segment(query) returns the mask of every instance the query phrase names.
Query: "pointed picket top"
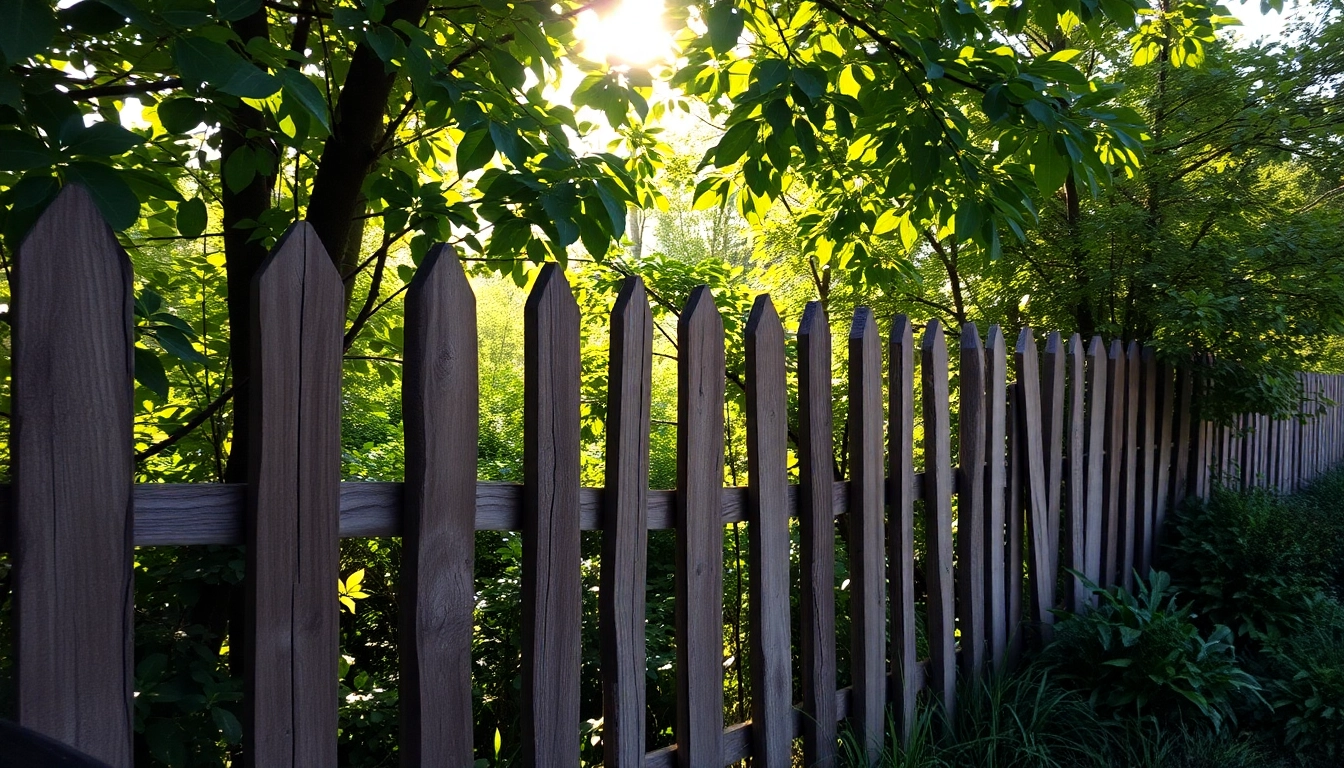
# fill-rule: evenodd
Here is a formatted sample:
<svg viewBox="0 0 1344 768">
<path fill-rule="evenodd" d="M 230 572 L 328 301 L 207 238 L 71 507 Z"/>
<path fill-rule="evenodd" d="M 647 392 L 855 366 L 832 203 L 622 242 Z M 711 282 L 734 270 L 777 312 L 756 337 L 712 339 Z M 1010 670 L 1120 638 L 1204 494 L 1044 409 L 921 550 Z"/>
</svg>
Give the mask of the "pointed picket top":
<svg viewBox="0 0 1344 768">
<path fill-rule="evenodd" d="M 1094 335 L 1087 346 L 1086 355 L 1091 358 L 1098 358 L 1106 356 L 1105 343 L 1100 335 Z"/>
<path fill-rule="evenodd" d="M 962 349 L 974 349 L 983 351 L 983 347 L 976 323 L 972 322 L 965 322 L 962 327 L 960 341 Z"/>
<path fill-rule="evenodd" d="M 850 339 L 865 338 L 871 334 L 876 334 L 878 330 L 876 320 L 871 308 L 865 307 L 858 307 L 854 313 L 849 334 Z"/>
<path fill-rule="evenodd" d="M 1120 339 L 1113 339 L 1109 345 L 1108 356 L 1112 362 L 1116 361 L 1123 360 L 1125 355 L 1124 344 Z"/>
<path fill-rule="evenodd" d="M 943 360 L 946 360 L 946 344 L 943 330 L 940 321 L 936 319 L 931 319 L 926 325 L 924 334 L 921 340 L 921 349 L 937 354 L 941 348 Z"/>
<path fill-rule="evenodd" d="M 698 331 L 716 331 L 722 335 L 723 327 L 721 315 L 716 305 L 713 294 L 709 286 L 701 284 L 693 288 L 679 316 L 678 330 L 679 334 Z"/>
<path fill-rule="evenodd" d="M 770 343 L 777 339 L 782 343 L 784 334 L 782 323 L 769 294 L 763 293 L 757 296 L 749 313 L 745 328 L 745 336 L 759 344 Z"/>
<path fill-rule="evenodd" d="M 425 296 L 434 295 L 436 301 L 467 301 L 471 306 L 475 306 L 475 297 L 456 249 L 451 244 L 439 243 L 432 246 L 420 262 L 408 286 L 407 293 L 407 303 L 411 301 L 414 294 Z"/>
<path fill-rule="evenodd" d="M 1020 331 L 1015 349 L 1015 354 L 1021 356 L 1022 361 L 1034 363 L 1038 362 L 1038 351 L 1034 336 L 1033 330 L 1030 326 L 1026 326 Z M 1017 371 L 1019 381 L 1022 381 L 1025 374 L 1022 370 Z M 1039 370 L 1036 375 L 1039 376 Z"/>
<path fill-rule="evenodd" d="M 542 311 L 550 302 L 558 302 L 558 306 L 573 304 L 577 307 L 572 290 L 563 267 L 555 262 L 546 262 L 541 268 L 528 295 L 525 305 L 525 314 Z"/>
<path fill-rule="evenodd" d="M 651 312 L 646 289 L 642 277 L 635 275 L 630 275 L 624 279 L 613 306 L 612 317 L 613 323 L 619 322 L 628 328 L 640 322 L 641 318 L 647 317 L 651 323 Z"/>
<path fill-rule="evenodd" d="M 958 523 L 956 577 L 959 623 L 962 634 L 961 666 L 966 677 L 980 674 L 984 664 L 986 647 L 985 572 L 986 568 L 985 521 L 986 397 L 984 352 L 976 323 L 968 322 L 962 325 L 959 370 L 959 412 Z"/>
<path fill-rule="evenodd" d="M 339 273 L 311 224 L 304 219 L 290 225 L 258 268 L 254 280 L 258 284 L 273 279 L 272 275 L 284 269 L 299 269 L 305 286 L 311 281 L 334 281 L 337 286 L 342 285 Z"/>
</svg>

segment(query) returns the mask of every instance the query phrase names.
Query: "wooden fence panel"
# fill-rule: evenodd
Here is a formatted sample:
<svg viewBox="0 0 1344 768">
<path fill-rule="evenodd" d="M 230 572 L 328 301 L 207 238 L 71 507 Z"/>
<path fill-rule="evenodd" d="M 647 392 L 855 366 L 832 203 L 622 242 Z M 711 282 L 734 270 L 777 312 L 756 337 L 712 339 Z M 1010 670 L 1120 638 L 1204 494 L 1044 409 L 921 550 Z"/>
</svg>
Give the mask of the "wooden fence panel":
<svg viewBox="0 0 1344 768">
<path fill-rule="evenodd" d="M 1193 383 L 1193 374 L 1188 369 L 1178 372 L 1179 402 L 1176 413 L 1179 421 L 1176 431 L 1176 441 L 1174 447 L 1174 458 L 1175 464 L 1171 495 L 1169 503 L 1175 505 L 1183 501 L 1191 492 L 1189 480 L 1190 457 L 1192 449 L 1191 436 L 1193 424 L 1192 411 Z"/>
<path fill-rule="evenodd" d="M 1105 441 L 1110 420 L 1107 408 L 1108 361 L 1101 336 L 1094 336 L 1088 346 L 1086 366 L 1087 385 L 1086 398 L 1088 430 L 1086 493 L 1086 545 L 1084 574 L 1094 584 L 1103 584 L 1103 551 L 1105 531 L 1107 491 L 1106 479 Z M 1095 605 L 1097 601 L 1096 595 L 1088 595 L 1089 600 Z"/>
<path fill-rule="evenodd" d="M 16 718 L 22 725 L 70 745 L 117 768 L 132 765 L 132 557 L 133 292 L 130 262 L 84 187 L 69 184 L 39 218 L 18 250 L 13 279 L 12 407 L 13 501 L 12 531 L 16 697 Z"/>
<path fill-rule="evenodd" d="M 891 594 L 891 641 L 890 656 L 894 674 L 890 699 L 893 703 L 896 725 L 903 744 L 907 744 L 915 725 L 917 692 L 923 685 L 922 669 L 918 663 L 916 652 L 914 505 L 917 490 L 913 461 L 915 412 L 914 387 L 915 358 L 912 326 L 905 315 L 898 315 L 892 328 L 889 348 L 890 382 L 889 474 L 888 563 Z"/>
<path fill-rule="evenodd" d="M 1138 441 L 1139 458 L 1136 539 L 1136 565 L 1140 574 L 1145 577 L 1148 573 L 1154 550 L 1156 476 L 1156 452 L 1158 441 L 1155 431 L 1158 423 L 1157 380 L 1159 371 L 1153 350 L 1145 345 L 1140 353 L 1140 403 Z"/>
<path fill-rule="evenodd" d="M 790 766 L 793 737 L 793 714 L 790 603 L 790 545 L 787 462 L 788 429 L 784 337 L 783 325 L 767 293 L 757 296 L 745 328 L 746 372 L 746 437 L 748 458 L 749 588 L 752 747 L 753 765 L 780 768 Z"/>
<path fill-rule="evenodd" d="M 522 760 L 528 766 L 576 766 L 579 752 L 579 678 L 582 607 L 581 601 L 579 496 L 580 476 L 580 352 L 578 307 L 564 273 L 556 263 L 543 265 L 525 305 L 524 486 L 522 546 Z"/>
<path fill-rule="evenodd" d="M 1054 577 L 1049 541 L 1049 515 L 1045 473 L 1041 407 L 1040 370 L 1037 347 L 1029 326 L 1020 333 L 1015 353 L 1015 360 L 1023 401 L 1018 416 L 1022 431 L 1025 465 L 1022 469 L 1026 488 L 1027 522 L 1029 537 L 1028 575 L 1031 598 L 1031 621 L 1043 640 L 1049 640 L 1053 616 L 1048 610 L 1053 607 Z"/>
<path fill-rule="evenodd" d="M 678 321 L 678 462 L 676 604 L 677 620 L 677 763 L 684 768 L 723 765 L 723 663 L 722 566 L 723 524 L 720 512 L 723 479 L 725 355 L 722 321 L 707 285 L 693 290 Z"/>
<path fill-rule="evenodd" d="M 1063 475 L 1065 377 L 1067 362 L 1061 334 L 1055 330 L 1047 336 L 1040 375 L 1043 454 L 1047 518 L 1049 573 L 1058 573 Z"/>
<path fill-rule="evenodd" d="M 925 477 L 924 491 L 925 513 L 927 608 L 927 628 L 930 652 L 928 671 L 930 688 L 941 701 L 950 719 L 955 713 L 956 660 L 955 655 L 952 521 L 951 501 L 953 480 L 951 471 L 948 359 L 943 331 L 937 319 L 928 322 L 921 346 L 921 375 L 923 406 Z"/>
<path fill-rule="evenodd" d="M 1121 501 L 1125 448 L 1126 376 L 1123 346 L 1119 340 L 1113 340 L 1109 346 L 1107 368 L 1106 410 L 1109 417 L 1106 434 L 1106 452 L 1104 545 L 1100 586 L 1105 588 L 1116 584 L 1120 573 Z"/>
<path fill-rule="evenodd" d="M 835 525 L 833 500 L 831 335 L 827 317 L 820 302 L 808 302 L 798 330 L 798 387 L 800 432 L 799 461 L 800 486 L 799 493 L 801 584 L 800 612 L 803 749 L 805 765 L 833 768 L 837 761 L 835 689 L 836 683 L 836 658 L 834 572 Z"/>
<path fill-rule="evenodd" d="M 1120 527 L 1119 544 L 1121 548 L 1117 583 L 1122 584 L 1126 590 L 1132 590 L 1134 569 L 1137 562 L 1136 551 L 1137 538 L 1140 534 L 1138 516 L 1143 512 L 1138 497 L 1139 453 L 1140 437 L 1138 433 L 1141 391 L 1140 384 L 1142 368 L 1139 344 L 1131 340 L 1127 350 L 1125 367 L 1126 381 L 1126 396 L 1124 442 L 1123 446 L 1124 480 L 1121 493 Z"/>
<path fill-rule="evenodd" d="M 1079 573 L 1086 573 L 1087 548 L 1086 495 L 1085 473 L 1086 469 L 1085 438 L 1085 353 L 1080 335 L 1075 333 L 1070 338 L 1068 348 L 1068 473 L 1067 477 L 1068 503 L 1069 567 Z M 1081 611 L 1089 594 L 1076 577 L 1071 582 L 1070 599 L 1066 604 L 1076 611 Z"/>
<path fill-rule="evenodd" d="M 995 670 L 1002 670 L 1006 660 L 1008 628 L 1007 598 L 1005 588 L 1005 520 L 1007 500 L 1007 421 L 1006 345 L 1000 326 L 996 324 L 989 328 L 985 352 L 987 371 L 986 414 L 987 418 L 986 481 L 985 578 L 987 641 L 990 659 Z"/>
<path fill-rule="evenodd" d="M 259 269 L 253 285 L 251 435 L 248 498 L 245 647 L 245 761 L 258 767 L 336 763 L 338 631 L 337 605 L 331 590 L 339 575 L 340 392 L 344 298 L 340 277 L 311 227 L 303 221 L 291 227 Z"/>
<path fill-rule="evenodd" d="M 968 678 L 980 673 L 985 664 L 985 492 L 984 477 L 986 432 L 985 411 L 985 354 L 975 323 L 965 323 L 961 332 L 959 371 L 959 452 L 955 582 L 961 644 L 960 656 L 962 672 Z"/>
<path fill-rule="evenodd" d="M 1024 511 L 1024 491 L 1025 443 L 1022 422 L 1023 395 L 1020 383 L 1015 382 L 1008 384 L 1008 409 L 1006 414 L 1008 455 L 1007 473 L 1008 481 L 1006 518 L 1005 571 L 1005 583 L 1008 624 L 1007 668 L 1015 670 L 1021 659 L 1024 645 L 1022 604 L 1024 571 L 1023 542 L 1025 528 Z"/>
<path fill-rule="evenodd" d="M 474 576 L 479 388 L 475 297 L 452 247 L 438 244 L 425 255 L 408 289 L 405 304 L 402 398 L 405 439 L 405 470 L 402 556 L 399 603 L 400 707 L 400 758 L 402 766 L 473 763 L 471 673 L 471 650 L 475 601 Z"/>
<path fill-rule="evenodd" d="M 645 637 L 647 538 L 653 326 L 650 307 L 642 280 L 634 276 L 625 279 L 611 312 L 603 510 L 604 521 L 599 596 L 599 625 L 603 686 L 603 763 L 614 768 L 642 766 L 646 749 L 645 720 L 647 678 Z"/>
<path fill-rule="evenodd" d="M 875 760 L 882 750 L 885 727 L 886 675 L 885 546 L 884 513 L 885 509 L 881 338 L 873 312 L 864 306 L 855 310 L 849 338 L 849 423 L 851 479 L 849 513 L 849 558 L 851 601 L 851 665 L 853 684 L 849 716 L 857 737 L 865 744 L 870 760 Z"/>
<path fill-rule="evenodd" d="M 1158 549 L 1163 539 L 1166 517 L 1171 496 L 1172 439 L 1176 407 L 1176 382 L 1173 368 L 1168 364 L 1162 363 L 1158 369 L 1160 389 L 1160 399 L 1159 423 L 1156 434 L 1158 443 L 1156 454 L 1157 459 L 1153 537 L 1153 542 L 1150 546 L 1150 559 L 1156 560 Z"/>
</svg>

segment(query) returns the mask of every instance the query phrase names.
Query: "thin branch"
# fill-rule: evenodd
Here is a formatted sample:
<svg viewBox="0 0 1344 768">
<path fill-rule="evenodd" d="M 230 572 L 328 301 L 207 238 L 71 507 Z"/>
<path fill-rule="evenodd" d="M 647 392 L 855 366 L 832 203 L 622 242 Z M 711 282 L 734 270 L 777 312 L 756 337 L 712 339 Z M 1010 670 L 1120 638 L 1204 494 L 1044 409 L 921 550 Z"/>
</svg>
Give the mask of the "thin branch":
<svg viewBox="0 0 1344 768">
<path fill-rule="evenodd" d="M 71 90 L 65 94 L 72 100 L 79 101 L 110 97 L 140 95 L 179 88 L 183 86 L 182 78 L 168 78 L 163 80 L 113 85 L 101 85 Z"/>
<path fill-rule="evenodd" d="M 145 448 L 135 454 L 135 461 L 139 462 L 155 456 L 178 442 L 208 420 L 231 399 L 236 387 L 247 383 L 243 381 L 226 388 L 209 404 L 162 440 Z"/>
</svg>

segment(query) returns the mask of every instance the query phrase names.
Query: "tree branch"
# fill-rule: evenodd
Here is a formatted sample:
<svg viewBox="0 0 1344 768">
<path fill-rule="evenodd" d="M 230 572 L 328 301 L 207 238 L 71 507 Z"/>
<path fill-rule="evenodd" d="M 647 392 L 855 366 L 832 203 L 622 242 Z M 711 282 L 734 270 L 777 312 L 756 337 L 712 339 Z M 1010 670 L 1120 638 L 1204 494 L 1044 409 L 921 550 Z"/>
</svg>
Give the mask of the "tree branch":
<svg viewBox="0 0 1344 768">
<path fill-rule="evenodd" d="M 183 83 L 182 78 L 169 78 L 156 81 L 110 85 L 92 86 L 85 88 L 70 90 L 66 94 L 71 100 L 80 101 L 111 97 L 139 95 L 174 89 L 182 87 Z"/>
<path fill-rule="evenodd" d="M 243 382 L 236 382 L 234 386 L 227 387 L 209 404 L 172 432 L 164 439 L 147 447 L 135 454 L 135 461 L 140 462 L 152 457 L 172 446 L 192 432 L 211 417 L 231 399 L 234 393 L 235 386 Z"/>
</svg>

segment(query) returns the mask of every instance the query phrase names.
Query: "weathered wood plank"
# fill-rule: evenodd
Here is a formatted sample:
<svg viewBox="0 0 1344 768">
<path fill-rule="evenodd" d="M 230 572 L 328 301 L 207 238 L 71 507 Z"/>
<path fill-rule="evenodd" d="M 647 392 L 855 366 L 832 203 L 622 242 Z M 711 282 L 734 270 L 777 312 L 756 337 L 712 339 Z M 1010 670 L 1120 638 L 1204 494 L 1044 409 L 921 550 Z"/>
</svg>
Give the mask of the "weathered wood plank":
<svg viewBox="0 0 1344 768">
<path fill-rule="evenodd" d="M 1088 428 L 1087 441 L 1086 512 L 1085 516 L 1086 542 L 1084 575 L 1094 584 L 1102 584 L 1104 526 L 1107 496 L 1106 485 L 1105 438 L 1110 419 L 1107 409 L 1108 362 L 1101 336 L 1094 336 L 1088 346 L 1086 366 L 1087 383 L 1086 402 Z M 1087 595 L 1094 606 L 1097 602 L 1096 595 Z"/>
<path fill-rule="evenodd" d="M 1193 384 L 1193 376 L 1190 370 L 1183 368 L 1177 371 L 1178 378 L 1177 389 L 1179 393 L 1176 415 L 1177 420 L 1172 488 L 1169 504 L 1173 506 L 1184 500 L 1192 491 L 1190 480 L 1190 464 L 1193 447 L 1192 440 L 1193 418 L 1192 412 Z"/>
<path fill-rule="evenodd" d="M 986 643 L 993 668 L 1002 672 L 1006 660 L 1008 628 L 1007 597 L 1005 587 L 1005 546 L 1004 537 L 1007 484 L 1006 412 L 1007 408 L 1006 347 L 1001 328 L 997 324 L 990 327 L 986 341 L 985 355 L 987 367 L 986 410 L 987 439 L 985 484 L 986 488 L 985 544 Z M 910 420 L 913 426 L 913 411 Z"/>
<path fill-rule="evenodd" d="M 1024 477 L 1025 481 L 1029 538 L 1028 573 L 1032 612 L 1030 618 L 1042 641 L 1050 640 L 1053 615 L 1048 610 L 1053 607 L 1054 577 L 1049 539 L 1049 513 L 1045 471 L 1041 405 L 1040 370 L 1037 347 L 1031 329 L 1027 326 L 1020 333 L 1015 352 L 1015 360 L 1023 401 L 1018 414 L 1025 451 Z"/>
<path fill-rule="evenodd" d="M 1143 510 L 1138 498 L 1139 452 L 1140 437 L 1138 433 L 1141 391 L 1140 380 L 1142 368 L 1139 344 L 1132 340 L 1127 347 L 1125 368 L 1126 380 L 1125 384 L 1126 396 L 1124 442 L 1123 446 L 1124 480 L 1121 488 L 1119 544 L 1121 548 L 1117 581 L 1127 590 L 1132 590 L 1134 569 L 1137 562 L 1136 551 L 1137 538 L 1140 534 L 1138 517 Z"/>
<path fill-rule="evenodd" d="M 646 751 L 645 718 L 647 680 L 645 639 L 647 531 L 653 324 L 650 307 L 641 278 L 634 276 L 625 279 L 611 313 L 603 509 L 603 542 L 599 591 L 599 627 L 603 685 L 603 763 L 614 768 L 635 768 L 641 765 Z"/>
<path fill-rule="evenodd" d="M 557 263 L 543 266 L 528 297 L 524 312 L 524 468 L 522 538 L 522 729 L 521 760 L 528 766 L 577 766 L 579 754 L 579 687 L 581 616 L 579 488 L 580 484 L 580 363 L 579 311 L 566 277 Z"/>
<path fill-rule="evenodd" d="M 429 764 L 470 764 L 473 760 L 471 674 L 474 592 L 475 497 L 479 419 L 479 385 L 475 297 L 452 247 L 439 244 L 425 255 L 408 289 L 406 301 L 402 395 L 405 444 L 404 514 L 399 610 L 401 764 L 408 767 Z"/>
<path fill-rule="evenodd" d="M 344 297 L 340 277 L 311 227 L 305 221 L 292 226 L 259 269 L 253 284 L 251 421 L 247 499 L 247 576 L 246 581 L 244 751 L 246 764 L 260 767 L 334 764 L 336 756 L 338 633 L 337 605 L 330 589 L 339 576 L 340 391 Z"/>
<path fill-rule="evenodd" d="M 746 436 L 749 478 L 749 600 L 752 745 L 754 765 L 788 768 L 793 738 L 790 603 L 790 546 L 787 463 L 788 430 L 784 336 L 783 326 L 767 293 L 757 296 L 745 327 L 746 377 Z"/>
<path fill-rule="evenodd" d="M 850 489 L 848 554 L 851 596 L 851 671 L 853 683 L 850 719 L 856 738 L 862 741 L 871 762 L 881 754 L 885 731 L 886 673 L 886 616 L 885 595 L 886 565 L 884 519 L 885 496 L 881 337 L 873 312 L 864 306 L 855 310 L 849 336 L 849 422 L 851 483 Z"/>
<path fill-rule="evenodd" d="M 119 768 L 132 765 L 132 514 L 133 388 L 132 279 L 130 262 L 84 187 L 68 185 L 40 217 L 18 249 L 13 278 L 12 423 L 13 474 L 12 501 L 14 670 L 17 684 L 15 716 L 19 723 Z"/>
<path fill-rule="evenodd" d="M 835 525 L 832 414 L 831 335 L 828 321 L 821 302 L 809 302 L 804 311 L 797 334 L 800 443 L 799 448 L 799 497 L 801 587 L 800 608 L 803 764 L 833 768 L 837 760 L 837 737 L 834 690 L 836 683 L 835 577 L 834 565 Z"/>
<path fill-rule="evenodd" d="M 1085 573 L 1087 568 L 1086 472 L 1087 466 L 1085 450 L 1085 363 L 1086 355 L 1080 335 L 1075 333 L 1070 338 L 1068 348 L 1068 466 L 1067 485 L 1068 495 L 1069 567 L 1079 573 Z M 1080 612 L 1090 596 L 1078 578 L 1072 578 L 1069 604 L 1075 612 Z"/>
<path fill-rule="evenodd" d="M 722 562 L 723 530 L 721 503 L 723 478 L 725 357 L 723 323 L 707 286 L 698 286 L 691 294 L 678 322 L 678 458 L 676 600 L 677 710 L 676 738 L 678 763 L 685 768 L 723 764 L 723 699 Z"/>
<path fill-rule="evenodd" d="M 984 477 L 986 430 L 985 397 L 985 356 L 978 329 L 974 323 L 965 323 L 961 329 L 959 371 L 959 451 L 957 514 L 955 584 L 956 588 L 958 625 L 961 639 L 960 657 L 962 674 L 969 679 L 984 670 L 986 654 L 985 601 L 985 494 Z"/>
<path fill-rule="evenodd" d="M 1151 347 L 1144 346 L 1140 354 L 1140 404 L 1138 442 L 1139 457 L 1137 487 L 1138 497 L 1135 554 L 1136 565 L 1140 574 L 1146 578 L 1154 555 L 1155 507 L 1154 496 L 1156 492 L 1156 456 L 1157 438 L 1155 433 L 1159 405 L 1156 400 L 1158 371 L 1155 356 Z"/>
<path fill-rule="evenodd" d="M 915 357 L 912 325 L 906 315 L 898 315 L 892 327 L 889 346 L 889 392 L 890 396 L 888 444 L 890 475 L 888 482 L 889 511 L 887 534 L 889 580 L 891 592 L 891 639 L 890 656 L 893 673 L 889 699 L 892 703 L 897 731 L 903 745 L 908 743 L 916 723 L 916 700 L 918 691 L 922 686 L 922 673 L 918 668 L 916 645 L 916 620 L 914 514 L 914 500 L 919 486 L 916 482 L 913 463 L 915 411 L 914 387 Z"/>
<path fill-rule="evenodd" d="M 1157 559 L 1158 550 L 1163 540 L 1163 534 L 1171 496 L 1172 439 L 1176 407 L 1176 382 L 1173 367 L 1163 362 L 1158 370 L 1161 393 L 1159 424 L 1156 434 L 1158 443 L 1156 457 L 1157 462 L 1153 532 L 1153 538 L 1149 548 L 1151 562 Z"/>
<path fill-rule="evenodd" d="M 1117 584 L 1121 576 L 1120 560 L 1122 553 L 1120 540 L 1122 536 L 1121 503 L 1125 448 L 1125 427 L 1127 380 L 1123 344 L 1118 340 L 1113 340 L 1108 350 L 1106 408 L 1109 417 L 1106 435 L 1106 453 L 1104 542 L 1101 581 L 1097 584 L 1104 588 Z"/>
<path fill-rule="evenodd" d="M 1016 669 L 1023 655 L 1024 643 L 1022 597 L 1025 566 L 1023 548 L 1025 528 L 1024 510 L 1025 476 L 1025 450 L 1024 431 L 1021 425 L 1022 387 L 1017 381 L 1008 385 L 1007 435 L 1008 453 L 1008 480 L 1006 522 L 1005 584 L 1008 622 L 1007 665 L 1009 669 Z"/>
<path fill-rule="evenodd" d="M 1059 544 L 1062 513 L 1061 501 L 1063 484 L 1064 411 L 1066 360 L 1062 337 L 1057 330 L 1047 336 L 1040 375 L 1043 454 L 1046 497 L 1049 573 L 1057 573 L 1060 548 Z"/>
<path fill-rule="evenodd" d="M 930 688 L 942 703 L 950 721 L 955 713 L 956 661 L 955 657 L 952 510 L 952 472 L 950 454 L 950 432 L 948 358 L 943 330 L 936 319 L 927 324 L 921 347 L 921 375 L 923 406 L 925 477 L 925 536 L 927 600 L 927 629 L 930 652 Z"/>
</svg>

